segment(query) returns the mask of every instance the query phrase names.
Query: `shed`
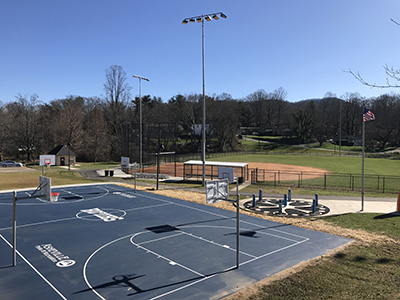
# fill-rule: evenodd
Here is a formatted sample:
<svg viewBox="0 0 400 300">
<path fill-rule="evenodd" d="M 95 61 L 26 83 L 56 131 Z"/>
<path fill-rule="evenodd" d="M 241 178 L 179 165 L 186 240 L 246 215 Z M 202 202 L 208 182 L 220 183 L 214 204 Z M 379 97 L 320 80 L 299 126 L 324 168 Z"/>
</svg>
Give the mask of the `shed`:
<svg viewBox="0 0 400 300">
<path fill-rule="evenodd" d="M 68 145 L 58 145 L 47 154 L 51 155 L 55 155 L 56 157 L 56 165 L 59 166 L 63 166 L 74 165 L 76 162 L 76 154 L 72 151 Z"/>
<path fill-rule="evenodd" d="M 211 180 L 218 178 L 218 168 L 223 167 L 234 168 L 234 176 L 239 175 L 239 182 L 243 182 L 248 180 L 248 163 L 234 162 L 209 161 L 208 161 L 205 161 L 205 177 L 211 178 Z M 183 175 L 184 179 L 196 177 L 195 178 L 202 178 L 202 168 L 203 162 L 200 160 L 190 160 L 185 162 L 184 161 L 184 166 Z"/>
</svg>

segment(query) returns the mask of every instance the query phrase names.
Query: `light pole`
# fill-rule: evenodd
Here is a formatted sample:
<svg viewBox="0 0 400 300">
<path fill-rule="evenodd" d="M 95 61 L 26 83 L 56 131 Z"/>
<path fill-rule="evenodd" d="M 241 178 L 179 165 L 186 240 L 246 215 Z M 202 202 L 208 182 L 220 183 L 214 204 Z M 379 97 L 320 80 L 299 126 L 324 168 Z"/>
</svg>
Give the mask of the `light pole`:
<svg viewBox="0 0 400 300">
<path fill-rule="evenodd" d="M 205 186 L 205 158 L 206 152 L 205 154 L 206 142 L 206 123 L 205 119 L 206 119 L 205 96 L 205 66 L 204 43 L 204 20 L 211 21 L 212 19 L 217 20 L 221 17 L 223 18 L 227 18 L 227 16 L 221 12 L 216 13 L 204 14 L 204 15 L 186 18 L 182 21 L 182 24 L 195 23 L 195 21 L 202 24 L 202 74 L 203 86 L 202 109 L 202 150 L 201 148 L 202 156 L 202 185 Z"/>
<path fill-rule="evenodd" d="M 148 81 L 150 80 L 147 78 L 135 75 L 131 76 L 139 79 L 139 159 L 140 167 L 142 167 L 143 158 L 142 139 L 143 135 L 142 120 L 142 108 L 141 89 L 141 81 L 142 79 Z"/>
</svg>

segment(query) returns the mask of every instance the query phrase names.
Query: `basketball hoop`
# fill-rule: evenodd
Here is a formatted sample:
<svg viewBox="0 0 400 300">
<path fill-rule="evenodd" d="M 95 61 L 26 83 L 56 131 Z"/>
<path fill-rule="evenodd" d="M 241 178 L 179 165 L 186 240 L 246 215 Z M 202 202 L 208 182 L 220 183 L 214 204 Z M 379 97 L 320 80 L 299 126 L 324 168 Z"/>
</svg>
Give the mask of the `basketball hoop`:
<svg viewBox="0 0 400 300">
<path fill-rule="evenodd" d="M 51 194 L 50 201 L 53 202 L 57 202 L 58 200 L 58 196 L 59 198 L 60 193 L 56 192 L 52 192 Z"/>
<path fill-rule="evenodd" d="M 44 164 L 48 167 L 50 167 L 51 163 L 51 159 L 49 158 L 45 158 L 44 160 Z"/>
</svg>

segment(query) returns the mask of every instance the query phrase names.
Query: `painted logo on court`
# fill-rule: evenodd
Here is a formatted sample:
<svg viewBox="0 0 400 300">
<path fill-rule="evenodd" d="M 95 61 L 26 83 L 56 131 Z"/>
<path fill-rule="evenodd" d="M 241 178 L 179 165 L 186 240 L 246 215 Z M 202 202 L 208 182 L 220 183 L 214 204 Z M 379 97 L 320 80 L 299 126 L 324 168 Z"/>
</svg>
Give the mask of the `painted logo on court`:
<svg viewBox="0 0 400 300">
<path fill-rule="evenodd" d="M 67 259 L 69 260 L 62 260 L 56 263 L 56 267 L 57 266 L 62 268 L 69 267 L 75 264 L 75 261 L 73 260 Z"/>
<path fill-rule="evenodd" d="M 40 244 L 42 245 L 37 245 L 35 248 L 40 251 L 43 255 L 51 261 L 55 263 L 57 267 L 61 267 L 63 268 L 72 266 L 76 263 L 74 260 L 70 259 L 70 257 L 64 254 L 53 246 L 52 244 Z"/>
<path fill-rule="evenodd" d="M 136 196 L 131 194 L 120 192 L 113 192 L 113 194 L 128 198 L 136 198 Z"/>
<path fill-rule="evenodd" d="M 80 211 L 76 216 L 81 219 L 86 220 L 92 221 L 101 220 L 105 222 L 111 222 L 119 220 L 123 220 L 126 213 L 125 211 L 117 209 L 109 209 L 91 208 L 93 209 L 88 209 L 80 210 Z"/>
</svg>

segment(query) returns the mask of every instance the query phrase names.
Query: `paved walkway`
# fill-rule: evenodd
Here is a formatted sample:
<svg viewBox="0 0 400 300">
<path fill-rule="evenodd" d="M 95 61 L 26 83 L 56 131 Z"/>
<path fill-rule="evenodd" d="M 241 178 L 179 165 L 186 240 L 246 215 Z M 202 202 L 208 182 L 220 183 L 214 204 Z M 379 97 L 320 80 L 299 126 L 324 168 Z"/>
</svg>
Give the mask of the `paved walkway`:
<svg viewBox="0 0 400 300">
<path fill-rule="evenodd" d="M 318 203 L 328 207 L 331 211 L 327 215 L 343 214 L 348 213 L 360 212 L 369 213 L 391 213 L 396 211 L 397 202 L 397 198 L 386 198 L 364 197 L 364 208 L 361 212 L 362 204 L 361 197 L 333 196 L 319 196 Z M 311 203 L 314 197 L 311 195 L 292 195 L 292 200 L 309 201 Z M 263 197 L 268 198 L 283 199 L 282 195 L 270 194 L 264 194 Z M 247 195 L 250 197 L 241 201 L 243 205 L 243 203 L 252 199 L 252 195 Z M 255 196 L 258 198 L 258 195 Z"/>
</svg>

